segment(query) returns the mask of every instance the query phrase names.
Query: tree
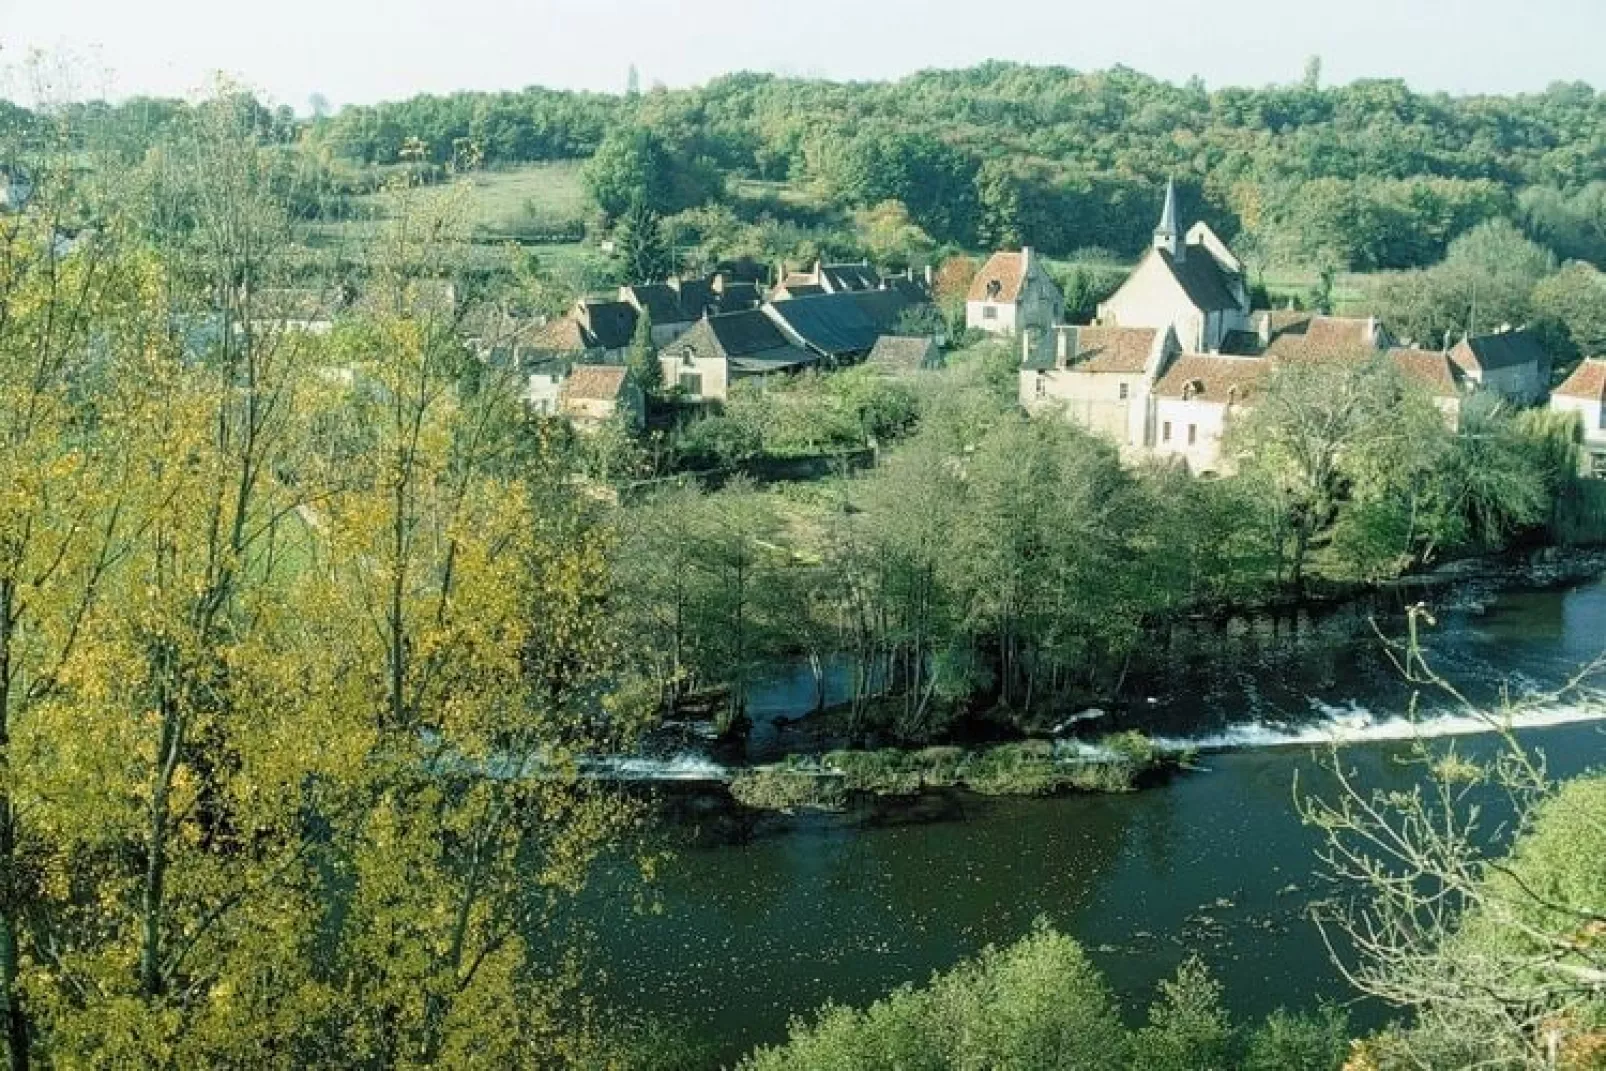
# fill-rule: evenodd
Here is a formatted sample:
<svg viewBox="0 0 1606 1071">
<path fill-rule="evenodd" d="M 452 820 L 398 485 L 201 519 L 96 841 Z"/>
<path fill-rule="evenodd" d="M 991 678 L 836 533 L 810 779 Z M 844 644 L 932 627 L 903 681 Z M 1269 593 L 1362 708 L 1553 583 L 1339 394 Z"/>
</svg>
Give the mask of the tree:
<svg viewBox="0 0 1606 1071">
<path fill-rule="evenodd" d="M 906 207 L 899 201 L 887 201 L 855 213 L 855 222 L 872 259 L 884 268 L 923 264 L 934 250 L 934 244 L 929 236 L 912 220 Z"/>
<path fill-rule="evenodd" d="M 617 255 L 622 273 L 633 285 L 660 281 L 675 273 L 674 256 L 666 243 L 660 218 L 643 200 L 632 201 L 630 208 L 620 220 L 616 233 Z"/>
<path fill-rule="evenodd" d="M 657 394 L 662 385 L 662 370 L 652 336 L 653 326 L 650 311 L 644 308 L 639 312 L 627 360 L 630 373 L 636 384 L 649 398 Z"/>
<path fill-rule="evenodd" d="M 1357 989 L 1415 1013 L 1410 1024 L 1368 1040 L 1363 1051 L 1371 1066 L 1585 1066 L 1599 1054 L 1600 1026 L 1606 1019 L 1606 948 L 1598 937 L 1606 923 L 1599 892 L 1606 884 L 1606 779 L 1590 775 L 1559 787 L 1547 775 L 1542 757 L 1524 746 L 1511 731 L 1513 708 L 1486 709 L 1471 702 L 1424 659 L 1421 632 L 1433 619 L 1421 605 L 1410 611 L 1406 639 L 1394 648 L 1397 663 L 1417 693 L 1442 696 L 1464 715 L 1483 722 L 1498 742 L 1492 757 L 1484 760 L 1419 739 L 1410 755 L 1423 777 L 1410 790 L 1368 791 L 1355 784 L 1340 754 L 1331 756 L 1332 792 L 1302 800 L 1306 817 L 1324 836 L 1323 856 L 1330 873 L 1354 895 L 1329 901 L 1319 918 L 1333 950 L 1339 934 L 1352 944 L 1336 962 Z M 1540 705 L 1574 693 L 1603 667 L 1597 660 L 1556 694 L 1532 699 Z M 1484 808 L 1491 795 L 1503 797 L 1511 817 L 1490 822 Z"/>
<path fill-rule="evenodd" d="M 1555 274 L 1541 281 L 1533 290 L 1533 305 L 1537 315 L 1562 327 L 1573 354 L 1577 356 L 1606 355 L 1606 274 L 1587 264 L 1575 261 L 1567 264 Z"/>
</svg>

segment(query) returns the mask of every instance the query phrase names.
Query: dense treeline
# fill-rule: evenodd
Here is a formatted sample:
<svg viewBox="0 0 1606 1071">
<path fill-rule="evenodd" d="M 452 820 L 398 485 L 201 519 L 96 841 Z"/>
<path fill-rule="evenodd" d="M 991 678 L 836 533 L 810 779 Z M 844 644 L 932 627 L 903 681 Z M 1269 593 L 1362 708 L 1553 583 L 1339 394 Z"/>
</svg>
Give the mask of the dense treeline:
<svg viewBox="0 0 1606 1071">
<path fill-rule="evenodd" d="M 625 508 L 623 548 L 616 565 L 620 612 L 640 639 L 636 665 L 670 708 L 695 691 L 723 691 L 725 726 L 740 726 L 749 685 L 764 666 L 792 657 L 813 665 L 824 703 L 824 666 L 845 666 L 852 685 L 845 715 L 850 735 L 881 733 L 906 743 L 941 739 L 966 718 L 995 716 L 1029 729 L 1118 689 L 1126 660 L 1148 635 L 1179 612 L 1260 601 L 1385 578 L 1458 550 L 1495 547 L 1547 523 L 1574 466 L 1569 425 L 1544 412 L 1513 412 L 1483 397 L 1466 403 L 1456 434 L 1427 394 L 1380 357 L 1288 366 L 1270 378 L 1256 404 L 1234 427 L 1227 447 L 1238 471 L 1228 479 L 1196 480 L 1168 466 L 1127 467 L 1111 444 L 1065 420 L 1025 418 L 1015 405 L 1014 347 L 986 343 L 916 386 L 853 372 L 835 390 L 802 383 L 770 395 L 737 396 L 726 413 L 692 425 L 686 437 L 734 462 L 768 448 L 897 438 L 872 470 L 787 495 L 738 482 L 714 493 L 680 487 Z"/>
<path fill-rule="evenodd" d="M 467 152 L 489 166 L 605 156 L 595 184 L 604 216 L 620 215 L 624 185 L 662 216 L 723 198 L 724 179 L 749 178 L 807 187 L 839 213 L 896 200 L 935 242 L 971 246 L 1028 242 L 1056 255 L 1094 246 L 1129 255 L 1141 248 L 1154 221 L 1156 188 L 1171 176 L 1183 186 L 1187 214 L 1208 219 L 1256 262 L 1297 260 L 1359 270 L 1414 268 L 1438 260 L 1453 237 L 1486 218 L 1511 215 L 1562 256 L 1600 260 L 1606 250 L 1606 228 L 1599 211 L 1606 166 L 1606 98 L 1584 84 L 1559 84 L 1542 93 L 1498 98 L 1415 93 L 1399 80 L 1375 80 L 1324 89 L 1313 76 L 1300 84 L 1253 89 L 1171 84 L 1119 67 L 1098 73 L 991 63 L 965 70 L 924 72 L 896 82 L 845 84 L 744 73 L 723 77 L 697 89 L 618 96 L 545 90 L 421 96 L 296 122 L 282 109 L 265 116 L 277 139 L 298 138 L 341 182 L 353 183 L 351 169 L 393 164 L 414 144 L 433 165 L 446 166 Z M 132 150 L 188 106 L 140 99 L 120 106 L 80 105 L 74 118 L 93 120 Z M 798 223 L 792 202 L 768 201 L 755 213 L 779 224 Z"/>
</svg>

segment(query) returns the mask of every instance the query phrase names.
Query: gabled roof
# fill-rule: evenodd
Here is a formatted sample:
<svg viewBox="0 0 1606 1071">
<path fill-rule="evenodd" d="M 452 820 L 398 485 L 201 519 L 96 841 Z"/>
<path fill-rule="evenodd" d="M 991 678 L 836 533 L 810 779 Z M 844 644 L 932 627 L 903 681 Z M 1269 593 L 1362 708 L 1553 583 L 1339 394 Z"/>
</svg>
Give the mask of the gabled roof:
<svg viewBox="0 0 1606 1071">
<path fill-rule="evenodd" d="M 580 353 L 592 347 L 585 331 L 575 316 L 571 314 L 558 318 L 535 330 L 529 338 L 530 346 L 540 350 L 557 353 Z"/>
<path fill-rule="evenodd" d="M 602 401 L 617 400 L 623 391 L 628 377 L 628 370 L 622 366 L 586 365 L 577 365 L 560 388 L 564 399 Z"/>
<path fill-rule="evenodd" d="M 902 336 L 884 335 L 877 340 L 866 361 L 867 364 L 888 371 L 909 372 L 938 367 L 941 363 L 941 354 L 934 339 L 927 336 Z"/>
<path fill-rule="evenodd" d="M 1220 403 L 1232 402 L 1242 403 L 1253 394 L 1259 383 L 1270 371 L 1272 363 L 1262 358 L 1188 354 L 1178 358 L 1159 379 L 1152 392 L 1156 397 L 1197 400 Z"/>
<path fill-rule="evenodd" d="M 739 311 L 755 308 L 763 302 L 763 295 L 757 283 L 750 281 L 730 281 L 725 283 L 715 289 L 716 306 L 721 313 Z"/>
<path fill-rule="evenodd" d="M 1066 329 L 1067 347 L 1065 367 L 1074 371 L 1104 373 L 1141 373 L 1145 371 L 1159 333 L 1158 329 L 1090 326 Z"/>
<path fill-rule="evenodd" d="M 734 370 L 751 371 L 759 367 L 790 367 L 819 362 L 817 356 L 791 344 L 772 320 L 761 311 L 756 309 L 705 318 L 663 350 L 664 355 L 674 357 L 689 354 L 698 359 L 728 360 Z"/>
<path fill-rule="evenodd" d="M 765 307 L 765 312 L 788 333 L 819 353 L 835 358 L 869 353 L 880 335 L 891 331 L 897 319 L 915 303 L 900 291 L 888 289 L 848 293 L 825 294 L 772 303 Z"/>
<path fill-rule="evenodd" d="M 592 346 L 605 349 L 621 349 L 630 346 L 635 329 L 638 314 L 633 306 L 623 301 L 582 301 L 577 311 L 590 337 Z"/>
<path fill-rule="evenodd" d="M 993 254 L 974 277 L 967 297 L 967 301 L 1012 304 L 1018 301 L 1026 270 L 1026 259 L 1023 253 L 1000 251 Z"/>
<path fill-rule="evenodd" d="M 1466 371 L 1492 371 L 1533 363 L 1539 370 L 1548 367 L 1549 358 L 1535 335 L 1526 328 L 1466 338 L 1449 352 L 1450 358 Z"/>
<path fill-rule="evenodd" d="M 1374 320 L 1359 318 L 1343 318 L 1301 313 L 1304 318 L 1290 321 L 1280 330 L 1275 330 L 1265 351 L 1269 355 L 1286 358 L 1326 359 L 1359 355 L 1377 350 L 1377 326 Z"/>
<path fill-rule="evenodd" d="M 687 315 L 683 313 L 679 294 L 665 282 L 621 287 L 620 296 L 621 300 L 647 312 L 656 326 L 694 321 L 700 315 Z"/>
<path fill-rule="evenodd" d="M 1168 250 L 1158 249 L 1153 251 L 1174 277 L 1194 307 L 1205 312 L 1235 309 L 1241 307 L 1231 285 L 1231 280 L 1211 253 L 1203 247 L 1195 246 L 1185 248 L 1182 259 L 1174 258 Z"/>
<path fill-rule="evenodd" d="M 1562 384 L 1553 391 L 1553 395 L 1599 402 L 1606 402 L 1606 357 L 1586 358 Z"/>
<path fill-rule="evenodd" d="M 1460 395 L 1462 388 L 1462 374 L 1459 368 L 1442 352 L 1410 348 L 1394 348 L 1389 351 L 1389 357 L 1405 378 L 1426 388 L 1436 397 L 1452 397 Z"/>
</svg>

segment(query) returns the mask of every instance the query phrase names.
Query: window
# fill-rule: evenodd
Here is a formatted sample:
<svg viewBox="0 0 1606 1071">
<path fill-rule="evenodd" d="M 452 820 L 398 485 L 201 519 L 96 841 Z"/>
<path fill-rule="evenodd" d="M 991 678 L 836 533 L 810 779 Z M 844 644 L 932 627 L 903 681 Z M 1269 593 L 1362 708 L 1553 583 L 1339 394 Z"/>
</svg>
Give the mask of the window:
<svg viewBox="0 0 1606 1071">
<path fill-rule="evenodd" d="M 1194 445 L 1197 440 L 1197 430 L 1196 425 L 1190 424 L 1188 427 L 1188 433 L 1187 440 L 1189 445 Z"/>
<path fill-rule="evenodd" d="M 1594 478 L 1601 479 L 1606 479 L 1606 453 L 1595 453 L 1591 458 L 1591 473 Z"/>
<path fill-rule="evenodd" d="M 998 311 L 996 307 L 989 305 L 983 306 L 982 315 L 983 320 L 996 320 Z"/>
<path fill-rule="evenodd" d="M 1162 430 L 1162 441 L 1167 442 L 1171 441 L 1171 422 L 1167 421 L 1163 423 Z"/>
<path fill-rule="evenodd" d="M 1118 392 L 1119 400 L 1126 401 L 1129 396 L 1129 386 L 1126 382 L 1119 383 Z"/>
<path fill-rule="evenodd" d="M 1038 373 L 1035 379 L 1035 397 L 1042 398 L 1046 396 L 1047 378 L 1043 373 Z"/>
<path fill-rule="evenodd" d="M 702 375 L 697 372 L 683 372 L 678 376 L 678 384 L 682 391 L 690 397 L 702 397 Z"/>
</svg>

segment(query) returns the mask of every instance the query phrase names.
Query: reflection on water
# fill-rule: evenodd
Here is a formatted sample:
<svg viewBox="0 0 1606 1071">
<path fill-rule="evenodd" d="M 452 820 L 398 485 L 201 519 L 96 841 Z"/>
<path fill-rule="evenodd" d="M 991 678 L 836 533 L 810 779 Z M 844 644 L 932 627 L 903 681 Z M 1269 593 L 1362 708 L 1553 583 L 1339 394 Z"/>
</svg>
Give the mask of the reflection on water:
<svg viewBox="0 0 1606 1071">
<path fill-rule="evenodd" d="M 659 882 L 663 914 L 640 916 L 617 904 L 597 909 L 612 997 L 629 1007 L 674 1016 L 721 1039 L 726 1057 L 782 1035 L 787 1018 L 826 1001 L 865 1002 L 906 981 L 920 981 L 989 943 L 1015 941 L 1042 915 L 1084 942 L 1121 995 L 1141 1003 L 1189 951 L 1201 954 L 1226 984 L 1229 1004 L 1246 1016 L 1348 995 L 1304 914 L 1323 891 L 1312 871 L 1314 840 L 1293 809 L 1294 779 L 1319 791 L 1323 778 L 1308 747 L 1210 755 L 1200 772 L 1133 796 L 966 802 L 965 821 L 846 831 L 823 823 L 742 844 L 684 851 Z M 1323 709 L 1380 715 L 1403 710 L 1407 694 L 1375 650 L 1364 615 L 1341 613 L 1265 631 L 1227 625 L 1170 640 L 1180 665 L 1174 676 L 1144 679 L 1163 715 L 1188 728 L 1306 720 Z M 1510 678 L 1529 688 L 1553 687 L 1606 647 L 1606 582 L 1572 590 L 1492 596 L 1446 609 L 1432 641 L 1432 656 L 1448 675 L 1485 697 Z M 1547 750 L 1557 774 L 1570 774 L 1606 760 L 1606 739 L 1598 725 L 1573 723 L 1526 734 Z M 1374 742 L 1352 747 L 1346 757 L 1370 786 L 1404 786 L 1414 777 L 1400 742 Z M 1230 647 L 1250 668 L 1203 657 L 1210 644 Z"/>
</svg>

